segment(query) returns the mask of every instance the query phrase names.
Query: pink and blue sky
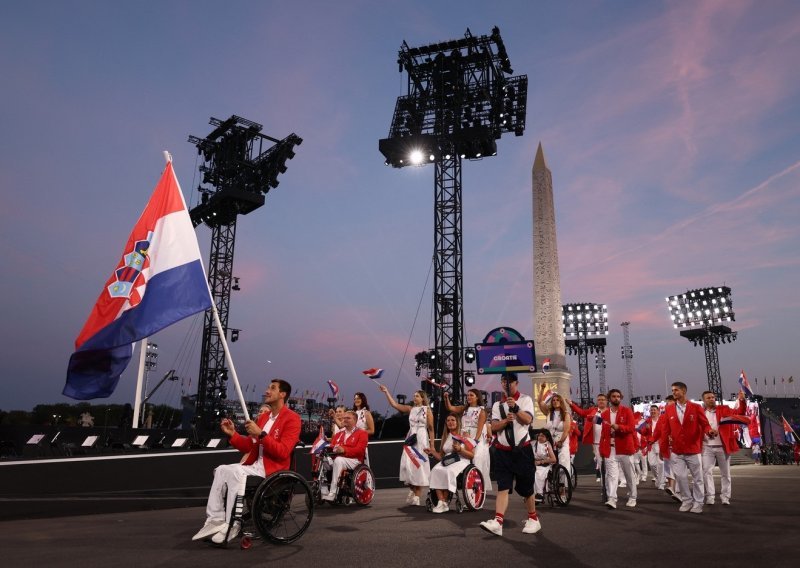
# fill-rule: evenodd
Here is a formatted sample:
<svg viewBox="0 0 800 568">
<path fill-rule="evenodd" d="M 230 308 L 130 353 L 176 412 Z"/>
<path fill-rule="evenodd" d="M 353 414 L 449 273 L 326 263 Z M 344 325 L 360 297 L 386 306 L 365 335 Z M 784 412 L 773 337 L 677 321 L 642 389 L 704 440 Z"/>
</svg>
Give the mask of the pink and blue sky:
<svg viewBox="0 0 800 568">
<path fill-rule="evenodd" d="M 696 397 L 706 386 L 704 355 L 672 329 L 664 297 L 693 288 L 724 284 L 732 287 L 739 341 L 719 347 L 724 393 L 733 392 L 742 367 L 759 393 L 764 382 L 800 376 L 797 321 L 800 317 L 800 5 L 794 1 L 581 2 L 361 2 L 5 2 L 0 7 L 0 61 L 3 135 L 0 139 L 0 206 L 2 409 L 29 409 L 36 404 L 71 400 L 60 395 L 74 341 L 163 168 L 162 149 L 170 150 L 188 202 L 197 203 L 197 153 L 186 137 L 209 133 L 208 117 L 242 116 L 263 124 L 265 133 L 281 138 L 294 131 L 305 140 L 263 208 L 239 220 L 234 270 L 243 289 L 232 296 L 230 326 L 243 330 L 232 350 L 241 382 L 261 391 L 271 377 L 284 377 L 300 390 L 326 391 L 326 379 L 336 380 L 348 401 L 355 390 L 364 390 L 378 411 L 386 409 L 380 393 L 360 372 L 370 366 L 385 368 L 384 381 L 398 394 L 417 389 L 412 356 L 432 343 L 431 282 L 424 288 L 433 252 L 433 167 L 397 169 L 384 167 L 377 140 L 387 136 L 396 97 L 405 94 L 405 76 L 397 72 L 396 56 L 403 39 L 413 46 L 462 37 L 467 27 L 478 36 L 499 25 L 515 74 L 529 75 L 528 124 L 524 137 L 504 136 L 497 157 L 463 164 L 465 330 L 467 343 L 478 343 L 490 329 L 506 324 L 533 338 L 531 168 L 540 140 L 554 183 L 563 302 L 606 302 L 610 319 L 607 382 L 626 391 L 620 322 L 630 320 L 635 395 L 665 394 L 665 380 L 684 379 Z M 172 368 L 196 389 L 202 316 L 172 326 L 152 339 L 160 345 L 159 374 Z M 130 366 L 110 402 L 132 402 L 136 368 Z M 179 386 L 174 384 L 153 397 L 156 403 L 178 404 Z M 210 230 L 198 228 L 201 249 L 207 260 Z M 495 381 L 486 378 L 477 385 L 493 391 Z M 597 391 L 597 371 L 590 365 L 593 392 Z"/>
</svg>

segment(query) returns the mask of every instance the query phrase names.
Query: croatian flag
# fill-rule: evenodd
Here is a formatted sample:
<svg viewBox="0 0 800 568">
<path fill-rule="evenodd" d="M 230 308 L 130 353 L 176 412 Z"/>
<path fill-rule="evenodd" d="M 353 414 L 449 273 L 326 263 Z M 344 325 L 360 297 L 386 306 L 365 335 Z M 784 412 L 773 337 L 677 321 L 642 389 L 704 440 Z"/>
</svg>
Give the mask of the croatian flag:
<svg viewBox="0 0 800 568">
<path fill-rule="evenodd" d="M 338 398 L 339 388 L 337 384 L 332 380 L 328 380 L 327 383 L 330 388 L 331 391 L 334 398 Z"/>
<path fill-rule="evenodd" d="M 750 384 L 743 369 L 742 369 L 740 373 L 739 380 L 739 384 L 745 394 L 748 398 L 753 396 L 753 392 L 751 388 Z"/>
<path fill-rule="evenodd" d="M 149 201 L 131 233 L 121 258 L 113 271 L 75 342 L 75 351 L 70 358 L 63 395 L 80 400 L 109 397 L 113 392 L 132 355 L 132 343 L 143 339 L 180 320 L 211 307 L 211 300 L 195 234 L 178 181 L 169 161 Z"/>
<path fill-rule="evenodd" d="M 315 440 L 310 450 L 310 454 L 319 455 L 329 444 L 324 432 L 322 424 L 320 427 L 318 436 Z"/>
<path fill-rule="evenodd" d="M 730 424 L 735 425 L 749 425 L 751 420 L 747 416 L 739 415 L 731 415 L 722 418 L 719 420 L 719 424 L 722 425 Z"/>
<path fill-rule="evenodd" d="M 647 419 L 643 417 L 642 417 L 638 423 L 635 428 L 637 432 L 641 433 L 645 429 L 648 424 Z"/>
<path fill-rule="evenodd" d="M 542 365 L 542 372 L 545 373 L 550 369 L 551 362 L 550 358 L 545 358 Z"/>
<path fill-rule="evenodd" d="M 474 445 L 468 438 L 464 437 L 463 438 L 459 436 L 451 434 L 451 437 L 454 442 L 457 442 L 468 449 L 470 451 L 474 450 Z"/>
<path fill-rule="evenodd" d="M 548 388 L 545 392 L 543 399 L 543 404 L 548 405 L 556 393 Z"/>
<path fill-rule="evenodd" d="M 378 368 L 372 368 L 362 371 L 364 375 L 371 379 L 378 379 L 382 376 L 383 370 Z"/>
</svg>

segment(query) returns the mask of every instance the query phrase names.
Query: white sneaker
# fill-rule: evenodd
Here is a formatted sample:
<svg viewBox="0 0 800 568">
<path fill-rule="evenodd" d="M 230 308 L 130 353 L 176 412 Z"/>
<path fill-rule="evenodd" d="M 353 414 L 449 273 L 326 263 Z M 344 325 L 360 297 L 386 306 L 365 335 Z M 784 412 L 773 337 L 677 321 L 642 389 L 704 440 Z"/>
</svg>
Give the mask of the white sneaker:
<svg viewBox="0 0 800 568">
<path fill-rule="evenodd" d="M 326 493 L 322 498 L 322 500 L 327 502 L 331 502 L 335 501 L 336 497 L 336 495 L 331 493 Z"/>
<path fill-rule="evenodd" d="M 605 502 L 605 504 L 606 506 L 611 509 L 617 509 L 616 500 L 612 499 L 610 499 Z"/>
<path fill-rule="evenodd" d="M 502 536 L 503 530 L 503 526 L 494 518 L 480 523 L 481 528 L 489 532 L 498 536 Z"/>
<path fill-rule="evenodd" d="M 409 505 L 414 506 L 419 506 L 420 504 L 420 500 L 418 496 L 414 496 L 409 503 Z"/>
<path fill-rule="evenodd" d="M 619 483 L 619 487 L 622 488 L 628 487 L 626 481 L 622 481 Z"/>
<path fill-rule="evenodd" d="M 715 503 L 715 498 L 713 497 L 707 497 L 705 500 L 705 504 L 708 505 L 714 505 Z"/>
<path fill-rule="evenodd" d="M 696 504 L 691 507 L 690 511 L 691 513 L 700 514 L 703 512 L 703 505 L 701 504 Z"/>
<path fill-rule="evenodd" d="M 731 505 L 730 504 L 730 500 L 723 497 L 721 500 L 722 505 L 727 506 Z"/>
<path fill-rule="evenodd" d="M 204 525 L 192 538 L 193 541 L 207 538 L 217 533 L 223 526 L 227 526 L 227 523 L 223 520 L 220 521 L 218 520 L 207 519 Z"/>
<path fill-rule="evenodd" d="M 637 503 L 637 500 L 633 498 L 629 498 L 627 501 L 626 506 L 630 508 L 632 508 L 636 507 Z"/>
<path fill-rule="evenodd" d="M 447 512 L 449 511 L 449 507 L 447 503 L 443 501 L 439 501 L 436 506 L 433 507 L 431 511 L 438 514 Z"/>
<path fill-rule="evenodd" d="M 409 490 L 409 492 L 406 499 L 406 504 L 412 504 L 412 500 L 416 497 L 415 493 L 413 490 Z"/>
<path fill-rule="evenodd" d="M 528 534 L 535 534 L 541 530 L 541 524 L 538 518 L 534 520 L 535 519 L 528 518 L 525 522 L 523 527 L 522 532 Z"/>
<path fill-rule="evenodd" d="M 227 541 L 231 540 L 238 536 L 241 530 L 241 523 L 237 521 L 233 525 L 228 533 L 228 528 L 226 523 L 212 538 L 212 542 L 216 544 L 222 544 L 226 542 L 226 534 L 228 534 Z"/>
<path fill-rule="evenodd" d="M 679 509 L 679 512 L 687 512 L 691 510 L 692 508 L 692 503 L 690 502 L 685 502 L 687 503 L 682 503 Z"/>
</svg>

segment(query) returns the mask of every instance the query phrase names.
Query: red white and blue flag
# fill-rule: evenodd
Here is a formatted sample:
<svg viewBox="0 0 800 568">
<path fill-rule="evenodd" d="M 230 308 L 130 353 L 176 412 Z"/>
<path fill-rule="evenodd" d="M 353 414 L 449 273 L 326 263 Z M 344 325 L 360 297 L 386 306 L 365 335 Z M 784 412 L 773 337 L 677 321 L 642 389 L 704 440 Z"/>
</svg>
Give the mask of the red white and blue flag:
<svg viewBox="0 0 800 568">
<path fill-rule="evenodd" d="M 740 387 L 748 398 L 753 396 L 753 392 L 751 388 L 750 384 L 743 369 L 742 369 L 740 373 L 739 380 Z"/>
<path fill-rule="evenodd" d="M 113 392 L 132 355 L 132 344 L 147 337 L 176 322 L 211 307 L 211 299 L 195 234 L 178 181 L 169 161 L 148 203 L 130 235 L 121 258 L 108 280 L 75 342 L 75 351 L 70 358 L 63 395 L 80 400 L 109 397 Z"/>
<path fill-rule="evenodd" d="M 550 369 L 551 362 L 550 358 L 545 358 L 542 365 L 542 372 L 545 373 Z"/>
<path fill-rule="evenodd" d="M 787 443 L 791 444 L 795 443 L 795 436 L 794 431 L 792 427 L 788 422 L 782 414 L 782 421 L 784 432 L 785 439 Z"/>
<path fill-rule="evenodd" d="M 543 397 L 543 404 L 548 405 L 556 393 L 553 391 L 548 388 L 550 387 L 548 387 Z"/>
<path fill-rule="evenodd" d="M 338 398 L 339 388 L 337 384 L 332 380 L 327 380 L 327 383 L 331 391 L 334 398 Z"/>
<path fill-rule="evenodd" d="M 746 416 L 740 415 L 731 415 L 722 418 L 719 420 L 719 424 L 722 425 L 730 424 L 735 425 L 750 425 L 750 418 Z"/>
<path fill-rule="evenodd" d="M 454 442 L 457 442 L 468 449 L 471 452 L 475 447 L 471 440 L 467 438 L 451 434 L 451 437 Z"/>
<path fill-rule="evenodd" d="M 645 430 L 648 424 L 648 420 L 646 418 L 642 417 L 641 418 L 635 428 L 637 432 L 641 433 L 644 429 Z"/>
<path fill-rule="evenodd" d="M 324 449 L 330 445 L 325 435 L 323 426 L 321 424 L 320 427 L 318 436 L 312 445 L 309 453 L 315 455 L 319 455 Z"/>
<path fill-rule="evenodd" d="M 361 372 L 370 379 L 379 379 L 383 373 L 383 369 L 375 368 L 370 368 Z"/>
</svg>

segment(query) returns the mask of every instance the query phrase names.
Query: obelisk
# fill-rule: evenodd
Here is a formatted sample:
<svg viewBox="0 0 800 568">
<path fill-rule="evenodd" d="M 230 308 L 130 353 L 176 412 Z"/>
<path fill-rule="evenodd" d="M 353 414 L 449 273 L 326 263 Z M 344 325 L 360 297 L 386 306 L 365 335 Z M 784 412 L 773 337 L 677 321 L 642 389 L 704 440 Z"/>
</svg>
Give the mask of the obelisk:
<svg viewBox="0 0 800 568">
<path fill-rule="evenodd" d="M 533 224 L 533 297 L 534 337 L 538 372 L 531 375 L 533 381 L 534 397 L 538 396 L 540 383 L 545 382 L 553 389 L 566 398 L 570 398 L 571 375 L 566 367 L 565 345 L 563 332 L 559 266 L 552 181 L 552 175 L 546 164 L 541 143 L 539 143 L 532 170 Z M 550 368 L 543 374 L 542 365 L 546 358 L 550 360 Z"/>
</svg>

